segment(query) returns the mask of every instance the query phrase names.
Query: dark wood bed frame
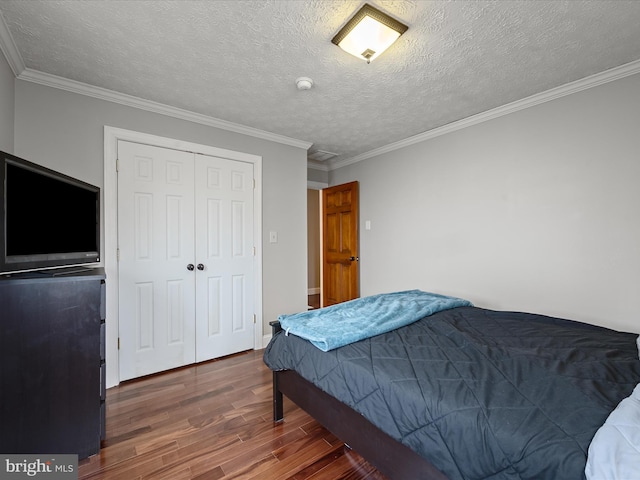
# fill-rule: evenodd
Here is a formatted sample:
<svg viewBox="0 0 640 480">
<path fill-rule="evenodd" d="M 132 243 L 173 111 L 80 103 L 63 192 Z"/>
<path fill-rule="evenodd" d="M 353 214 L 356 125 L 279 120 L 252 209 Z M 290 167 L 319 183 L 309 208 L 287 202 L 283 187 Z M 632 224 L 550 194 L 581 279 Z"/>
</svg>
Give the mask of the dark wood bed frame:
<svg viewBox="0 0 640 480">
<path fill-rule="evenodd" d="M 273 408 L 274 422 L 280 422 L 284 420 L 283 403 L 283 394 L 312 416 L 321 424 L 391 480 L 447 480 L 446 476 L 436 469 L 433 465 L 406 446 L 397 441 L 374 425 L 359 413 L 320 389 L 291 370 L 273 371 Z M 279 322 L 271 322 L 273 336 L 281 330 Z"/>
</svg>

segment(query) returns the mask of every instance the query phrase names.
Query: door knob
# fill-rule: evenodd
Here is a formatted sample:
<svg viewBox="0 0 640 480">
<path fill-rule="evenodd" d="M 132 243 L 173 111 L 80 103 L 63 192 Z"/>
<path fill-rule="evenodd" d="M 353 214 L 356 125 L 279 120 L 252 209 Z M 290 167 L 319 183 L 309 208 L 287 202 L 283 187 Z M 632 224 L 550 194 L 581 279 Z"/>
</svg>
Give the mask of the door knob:
<svg viewBox="0 0 640 480">
<path fill-rule="evenodd" d="M 195 267 L 194 266 L 193 264 L 188 264 L 187 266 L 187 270 L 192 271 L 193 271 Z"/>
<path fill-rule="evenodd" d="M 203 271 L 205 267 L 202 263 L 200 263 L 197 265 L 197 269 L 201 271 Z"/>
<path fill-rule="evenodd" d="M 351 262 L 356 261 L 360 260 L 359 259 L 359 257 L 351 256 L 349 259 Z"/>
</svg>

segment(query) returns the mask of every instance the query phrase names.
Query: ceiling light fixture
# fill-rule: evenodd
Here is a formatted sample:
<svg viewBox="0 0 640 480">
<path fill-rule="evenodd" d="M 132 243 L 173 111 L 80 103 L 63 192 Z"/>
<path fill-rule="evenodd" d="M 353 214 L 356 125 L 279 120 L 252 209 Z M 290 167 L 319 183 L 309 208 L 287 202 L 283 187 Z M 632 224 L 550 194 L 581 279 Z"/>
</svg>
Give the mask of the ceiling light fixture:
<svg viewBox="0 0 640 480">
<path fill-rule="evenodd" d="M 370 63 L 392 44 L 406 31 L 408 27 L 384 13 L 365 3 L 334 37 L 331 41 L 347 52 Z"/>
</svg>

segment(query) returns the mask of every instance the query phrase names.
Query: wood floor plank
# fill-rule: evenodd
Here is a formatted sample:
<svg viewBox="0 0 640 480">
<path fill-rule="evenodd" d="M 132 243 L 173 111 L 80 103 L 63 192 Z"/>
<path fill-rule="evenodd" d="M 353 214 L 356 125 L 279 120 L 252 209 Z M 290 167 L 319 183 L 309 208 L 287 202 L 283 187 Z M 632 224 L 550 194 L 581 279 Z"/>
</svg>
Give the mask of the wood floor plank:
<svg viewBox="0 0 640 480">
<path fill-rule="evenodd" d="M 250 351 L 228 357 L 125 382 L 107 391 L 106 408 L 106 438 L 99 453 L 79 462 L 79 480 L 245 480 L 309 480 L 313 479 L 384 480 L 382 475 L 287 398 L 284 403 L 285 421 L 277 424 L 272 422 L 272 375 L 262 360 L 263 351 Z"/>
<path fill-rule="evenodd" d="M 299 442 L 286 445 L 274 452 L 275 457 L 279 460 L 277 466 L 264 473 L 268 474 L 268 478 L 287 478 L 308 468 L 309 465 L 316 465 L 335 449 L 325 441 L 320 431 L 316 436 L 309 438 L 305 438 L 305 443 Z"/>
<path fill-rule="evenodd" d="M 343 445 L 330 449 L 325 455 L 313 462 L 311 462 L 302 469 L 301 469 L 294 475 L 286 478 L 289 480 L 306 480 L 313 478 L 321 472 L 323 472 L 320 477 L 315 478 L 333 478 L 325 474 L 332 472 L 328 468 L 332 465 L 341 460 L 345 453 L 346 447 Z"/>
</svg>

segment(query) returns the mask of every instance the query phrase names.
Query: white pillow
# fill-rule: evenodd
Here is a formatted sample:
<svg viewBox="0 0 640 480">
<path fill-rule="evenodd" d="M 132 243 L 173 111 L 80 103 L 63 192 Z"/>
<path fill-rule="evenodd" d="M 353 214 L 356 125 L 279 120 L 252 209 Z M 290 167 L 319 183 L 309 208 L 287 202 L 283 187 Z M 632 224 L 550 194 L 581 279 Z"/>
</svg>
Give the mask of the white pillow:
<svg viewBox="0 0 640 480">
<path fill-rule="evenodd" d="M 589 447 L 585 473 L 587 480 L 627 480 L 640 478 L 640 384 L 638 384 L 630 396 L 624 399 L 609 416 L 601 428 L 596 433 Z"/>
</svg>

